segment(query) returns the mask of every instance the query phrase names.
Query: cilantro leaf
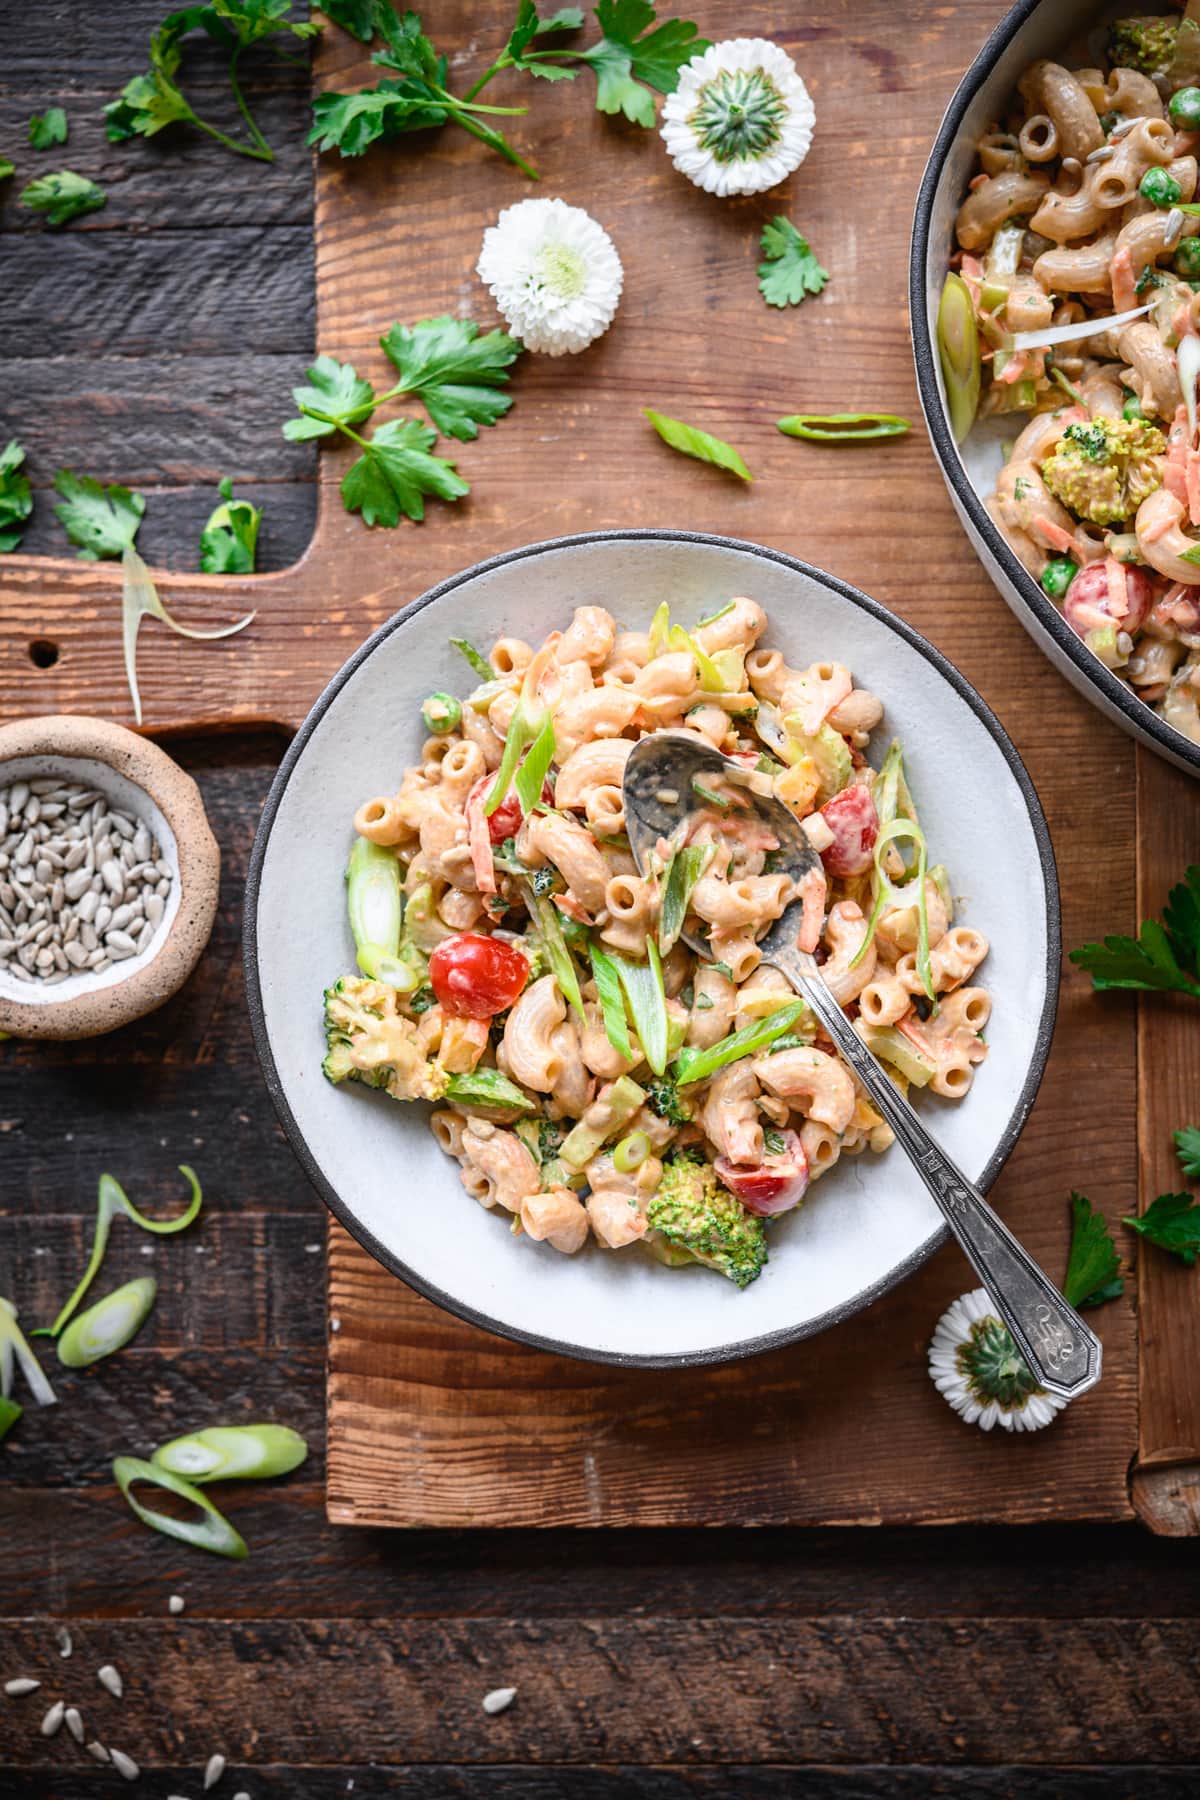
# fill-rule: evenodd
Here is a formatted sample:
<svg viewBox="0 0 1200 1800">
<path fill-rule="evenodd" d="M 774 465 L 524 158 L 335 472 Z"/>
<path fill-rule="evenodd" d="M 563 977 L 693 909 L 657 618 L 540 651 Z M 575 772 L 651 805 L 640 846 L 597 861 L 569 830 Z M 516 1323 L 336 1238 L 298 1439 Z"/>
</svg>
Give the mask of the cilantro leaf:
<svg viewBox="0 0 1200 1800">
<path fill-rule="evenodd" d="M 380 28 L 379 22 L 384 0 L 326 0 L 319 8 L 328 18 L 362 42 L 369 43 Z"/>
<path fill-rule="evenodd" d="M 463 441 L 477 438 L 480 425 L 492 425 L 511 408 L 512 396 L 499 390 L 509 381 L 507 370 L 522 350 L 518 341 L 499 329 L 481 335 L 473 321 L 444 316 L 420 321 L 411 328 L 396 323 L 381 340 L 382 347 L 398 371 L 403 393 L 419 396 L 435 426 L 443 433 Z"/>
<path fill-rule="evenodd" d="M 60 227 L 76 217 L 101 209 L 106 205 L 107 195 L 98 184 L 68 169 L 35 179 L 19 195 L 19 204 L 32 211 L 45 213 L 48 226 Z"/>
<path fill-rule="evenodd" d="M 322 354 L 307 370 L 309 385 L 293 388 L 293 398 L 302 417 L 287 420 L 281 429 L 285 438 L 295 441 L 327 436 L 341 424 L 353 423 L 369 417 L 377 401 L 373 385 L 359 377 L 353 365 Z"/>
<path fill-rule="evenodd" d="M 1107 936 L 1101 944 L 1086 944 L 1070 953 L 1070 960 L 1092 975 L 1094 989 L 1118 988 L 1184 992 L 1200 999 L 1200 867 L 1193 865 L 1185 871 L 1185 880 L 1170 890 L 1162 921 L 1145 921 L 1137 939 L 1121 935 Z"/>
<path fill-rule="evenodd" d="M 34 114 L 29 121 L 28 140 L 35 150 L 46 150 L 67 141 L 69 133 L 67 114 L 62 107 L 52 106 L 43 114 Z"/>
<path fill-rule="evenodd" d="M 761 235 L 761 247 L 765 260 L 758 266 L 758 285 L 766 304 L 777 307 L 801 304 L 808 294 L 820 294 L 829 279 L 829 273 L 820 264 L 807 241 L 786 216 L 778 215 L 765 226 Z"/>
<path fill-rule="evenodd" d="M 1194 1180 L 1200 1180 L 1200 1128 L 1192 1127 L 1185 1127 L 1174 1132 L 1173 1137 L 1178 1159 L 1185 1176 Z"/>
<path fill-rule="evenodd" d="M 247 501 L 233 500 L 232 481 L 227 476 L 218 485 L 223 502 L 213 511 L 202 532 L 200 543 L 200 570 L 206 573 L 254 573 L 257 538 L 262 516 L 261 510 Z"/>
<path fill-rule="evenodd" d="M 1123 1292 L 1119 1255 L 1102 1214 L 1093 1208 L 1085 1196 L 1073 1191 L 1071 1195 L 1072 1234 L 1067 1268 L 1062 1291 L 1069 1304 L 1079 1309 L 1088 1308 L 1117 1297 Z"/>
<path fill-rule="evenodd" d="M 1126 1217 L 1122 1221 L 1149 1241 L 1173 1255 L 1189 1266 L 1194 1265 L 1200 1252 L 1200 1205 L 1191 1195 L 1184 1193 L 1160 1194 L 1143 1215 Z"/>
<path fill-rule="evenodd" d="M 79 555 L 81 560 L 96 560 L 103 557 L 119 557 L 133 545 L 145 510 L 145 500 L 141 495 L 119 485 L 105 486 L 90 477 L 80 477 L 65 467 L 57 473 L 54 484 L 63 501 L 54 510 L 72 542 L 80 546 Z"/>
<path fill-rule="evenodd" d="M 0 452 L 0 553 L 11 552 L 19 546 L 25 524 L 33 510 L 31 486 L 27 476 L 19 472 L 25 459 L 24 448 L 13 438 Z"/>
<path fill-rule="evenodd" d="M 416 421 L 403 419 L 380 425 L 342 481 L 341 494 L 348 511 L 360 511 L 367 526 L 396 527 L 402 514 L 417 522 L 424 518 L 424 497 L 429 495 L 452 501 L 469 493 L 469 485 L 456 474 L 453 462 L 429 454 L 437 440 L 434 430 Z"/>
<path fill-rule="evenodd" d="M 600 0 L 594 11 L 603 36 L 598 44 L 579 54 L 579 60 L 591 66 L 597 78 L 597 108 L 608 114 L 623 113 L 630 121 L 651 129 L 655 123 L 655 109 L 650 87 L 666 95 L 674 91 L 682 65 L 709 47 L 692 21 L 668 20 L 651 31 L 658 15 L 649 0 Z"/>
<path fill-rule="evenodd" d="M 668 417 L 648 408 L 642 408 L 643 412 L 661 438 L 673 449 L 732 473 L 749 482 L 754 478 L 739 453 L 727 442 L 682 422 Z"/>
</svg>

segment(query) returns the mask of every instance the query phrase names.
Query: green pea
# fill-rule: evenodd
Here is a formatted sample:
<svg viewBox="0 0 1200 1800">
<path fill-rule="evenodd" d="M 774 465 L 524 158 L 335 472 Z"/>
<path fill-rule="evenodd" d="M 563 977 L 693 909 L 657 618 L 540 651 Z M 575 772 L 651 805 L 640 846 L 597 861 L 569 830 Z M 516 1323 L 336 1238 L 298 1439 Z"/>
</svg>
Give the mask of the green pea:
<svg viewBox="0 0 1200 1800">
<path fill-rule="evenodd" d="M 1189 280 L 1200 277 L 1200 237 L 1190 237 L 1182 240 L 1178 246 L 1174 257 L 1173 266 L 1176 272 L 1184 278 Z"/>
<path fill-rule="evenodd" d="M 1166 208 L 1177 204 L 1182 197 L 1182 189 L 1178 180 L 1163 167 L 1154 167 L 1149 169 L 1143 177 L 1139 189 L 1140 194 L 1157 208 Z"/>
<path fill-rule="evenodd" d="M 1200 129 L 1200 88 L 1192 86 L 1179 89 L 1171 98 L 1169 105 L 1169 112 L 1171 120 L 1179 129 L 1190 130 Z"/>
<path fill-rule="evenodd" d="M 421 714 L 426 729 L 436 736 L 446 735 L 454 730 L 461 721 L 462 709 L 459 700 L 450 694 L 440 691 L 430 695 L 423 704 Z"/>
<path fill-rule="evenodd" d="M 1078 571 L 1078 565 L 1068 557 L 1062 556 L 1050 560 L 1041 574 L 1040 582 L 1045 592 L 1052 598 L 1059 599 L 1063 597 Z"/>
<path fill-rule="evenodd" d="M 1122 418 L 1128 422 L 1134 422 L 1145 418 L 1145 414 L 1135 393 L 1130 389 L 1124 388 L 1123 393 L 1125 397 L 1122 409 Z"/>
</svg>

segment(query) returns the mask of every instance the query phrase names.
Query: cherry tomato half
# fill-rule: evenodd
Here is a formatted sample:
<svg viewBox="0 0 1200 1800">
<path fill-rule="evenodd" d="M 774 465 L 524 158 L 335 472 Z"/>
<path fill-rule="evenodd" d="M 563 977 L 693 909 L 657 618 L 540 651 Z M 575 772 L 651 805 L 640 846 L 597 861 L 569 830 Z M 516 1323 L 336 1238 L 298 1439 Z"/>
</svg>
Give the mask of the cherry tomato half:
<svg viewBox="0 0 1200 1800">
<path fill-rule="evenodd" d="M 480 1019 L 489 1018 L 513 1004 L 529 977 L 529 963 L 523 954 L 503 941 L 476 933 L 460 933 L 443 940 L 432 953 L 429 966 L 430 981 L 439 1002 L 448 1015 Z"/>
<path fill-rule="evenodd" d="M 824 865 L 830 875 L 841 877 L 861 875 L 870 868 L 879 826 L 878 816 L 869 789 L 862 784 L 844 788 L 821 809 L 821 815 L 833 833 L 833 841 L 822 853 Z"/>
<path fill-rule="evenodd" d="M 1089 631 L 1115 625 L 1117 629 L 1132 633 L 1139 629 L 1152 603 L 1154 590 L 1150 573 L 1140 565 L 1124 565 L 1125 596 L 1128 610 L 1120 619 L 1113 615 L 1107 564 L 1105 560 L 1097 560 L 1083 567 L 1070 583 L 1062 604 L 1063 615 L 1079 636 L 1085 636 Z"/>
<path fill-rule="evenodd" d="M 755 1166 L 737 1165 L 722 1157 L 715 1159 L 714 1168 L 718 1178 L 742 1203 L 748 1211 L 760 1216 L 769 1216 L 789 1210 L 797 1205 L 804 1196 L 809 1180 L 808 1160 L 802 1143 L 797 1133 L 787 1130 L 779 1134 L 784 1140 L 784 1150 L 765 1155 L 762 1163 Z"/>
</svg>

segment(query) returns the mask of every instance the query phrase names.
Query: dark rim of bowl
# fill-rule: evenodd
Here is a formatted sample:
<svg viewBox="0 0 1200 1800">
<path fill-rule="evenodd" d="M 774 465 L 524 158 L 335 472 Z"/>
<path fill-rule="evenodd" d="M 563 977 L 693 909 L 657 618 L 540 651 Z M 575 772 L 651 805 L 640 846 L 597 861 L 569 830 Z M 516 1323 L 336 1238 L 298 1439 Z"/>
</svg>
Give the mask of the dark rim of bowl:
<svg viewBox="0 0 1200 1800">
<path fill-rule="evenodd" d="M 909 297 L 911 333 L 923 411 L 943 475 L 992 555 L 1039 624 L 1087 679 L 1128 721 L 1138 734 L 1175 762 L 1200 772 L 1200 747 L 1168 723 L 1089 651 L 1019 560 L 990 517 L 965 472 L 948 423 L 937 382 L 937 356 L 927 317 L 926 279 L 936 193 L 948 154 L 958 138 L 967 109 L 1018 31 L 1045 1 L 1020 0 L 993 31 L 960 83 L 940 127 L 918 191 L 910 260 Z"/>
<path fill-rule="evenodd" d="M 920 653 L 973 711 L 995 741 L 1024 799 L 1038 850 L 1046 906 L 1046 989 L 1029 1070 L 1016 1106 L 978 1182 L 986 1193 L 1013 1149 L 1034 1102 L 1046 1066 L 1057 1008 L 1061 951 L 1061 934 L 1057 872 L 1048 826 L 1031 779 L 1000 721 L 952 663 L 908 624 L 856 588 L 786 553 L 735 538 L 683 530 L 650 528 L 602 530 L 548 540 L 502 553 L 442 582 L 405 607 L 377 629 L 335 675 L 315 703 L 285 755 L 267 797 L 249 861 L 244 906 L 245 979 L 251 1027 L 267 1088 L 295 1155 L 334 1216 L 379 1263 L 438 1306 L 485 1331 L 572 1359 L 628 1367 L 669 1368 L 726 1363 L 785 1347 L 844 1321 L 883 1296 L 923 1264 L 949 1237 L 944 1224 L 884 1277 L 850 1300 L 801 1325 L 706 1350 L 660 1355 L 632 1355 L 580 1347 L 493 1319 L 422 1278 L 363 1227 L 318 1166 L 285 1097 L 268 1038 L 258 964 L 257 909 L 264 862 L 276 814 L 291 775 L 325 713 L 348 680 L 387 638 L 416 614 L 480 575 L 531 557 L 597 543 L 675 542 L 747 553 L 810 578 L 882 623 Z"/>
</svg>

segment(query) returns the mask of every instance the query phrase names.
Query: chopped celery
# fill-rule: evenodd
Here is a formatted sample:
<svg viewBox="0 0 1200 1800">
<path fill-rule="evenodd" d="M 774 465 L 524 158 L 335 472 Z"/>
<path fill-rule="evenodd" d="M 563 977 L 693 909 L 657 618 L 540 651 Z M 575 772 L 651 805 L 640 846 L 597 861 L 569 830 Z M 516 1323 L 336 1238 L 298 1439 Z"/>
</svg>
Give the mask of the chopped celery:
<svg viewBox="0 0 1200 1800">
<path fill-rule="evenodd" d="M 557 909 L 550 900 L 534 893 L 532 884 L 525 883 L 529 913 L 535 923 L 546 959 L 563 995 L 581 1019 L 585 1019 L 582 999 L 576 967 L 565 940 Z"/>
<path fill-rule="evenodd" d="M 783 1033 L 788 1031 L 807 1011 L 803 1001 L 794 1001 L 786 1004 L 765 1018 L 753 1022 L 705 1049 L 686 1049 L 681 1052 L 674 1066 L 677 1083 L 682 1086 L 706 1079 L 726 1065 L 764 1049 Z"/>
<path fill-rule="evenodd" d="M 661 962 L 656 942 L 649 935 L 646 939 L 646 960 L 643 964 L 615 955 L 611 959 L 618 974 L 645 1059 L 654 1073 L 661 1076 L 665 1071 L 668 1054 L 669 1027 Z"/>
<path fill-rule="evenodd" d="M 133 1205 L 116 1179 L 106 1173 L 101 1175 L 98 1186 L 97 1213 L 91 1255 L 84 1275 L 47 1334 L 55 1338 L 61 1333 L 87 1291 L 103 1260 L 113 1220 L 117 1214 L 123 1214 L 141 1229 L 160 1235 L 169 1235 L 184 1229 L 193 1222 L 201 1209 L 202 1195 L 198 1180 L 190 1165 L 178 1165 L 191 1189 L 191 1198 L 185 1211 L 172 1220 L 157 1220 L 146 1217 Z"/>
<path fill-rule="evenodd" d="M 617 968 L 609 955 L 593 943 L 590 947 L 590 959 L 608 1041 L 623 1059 L 631 1063 L 637 1060 L 629 1038 L 624 1001 Z"/>
<path fill-rule="evenodd" d="M 804 733 L 788 717 L 784 722 L 793 753 L 789 760 L 794 762 L 806 755 L 812 759 L 820 776 L 821 789 L 831 797 L 847 785 L 853 772 L 853 765 L 849 749 L 844 738 L 828 724 L 823 722 L 815 734 Z"/>
<path fill-rule="evenodd" d="M 141 1521 L 166 1536 L 235 1560 L 243 1560 L 248 1554 L 245 1542 L 208 1496 L 195 1486 L 167 1470 L 134 1457 L 120 1456 L 112 1464 L 113 1476 L 128 1504 Z M 202 1515 L 200 1519 L 180 1518 L 157 1511 L 137 1499 L 132 1491 L 134 1483 L 144 1482 L 170 1492 L 196 1506 Z"/>
<path fill-rule="evenodd" d="M 536 1106 L 526 1093 L 499 1070 L 491 1068 L 478 1068 L 472 1072 L 450 1075 L 443 1097 L 449 1101 L 508 1109 L 518 1109 L 527 1113 L 535 1111 Z"/>
<path fill-rule="evenodd" d="M 158 1284 L 151 1276 L 132 1280 L 105 1296 L 71 1320 L 58 1339 L 57 1350 L 59 1360 L 66 1368 L 82 1368 L 113 1354 L 130 1342 L 147 1318 L 154 1304 Z"/>
<path fill-rule="evenodd" d="M 633 1118 L 640 1109 L 646 1097 L 644 1090 L 628 1076 L 622 1076 L 612 1086 L 603 1100 L 594 1101 L 586 1110 L 562 1144 L 559 1154 L 562 1161 L 571 1168 L 580 1169 L 596 1155 L 605 1142 Z"/>
<path fill-rule="evenodd" d="M 152 1465 L 198 1485 L 226 1479 L 266 1479 L 289 1473 L 306 1461 L 308 1447 L 305 1439 L 292 1429 L 272 1424 L 255 1424 L 243 1426 L 210 1427 L 173 1440 L 153 1451 Z"/>
<path fill-rule="evenodd" d="M 1128 660 L 1128 655 L 1122 653 L 1118 645 L 1118 631 L 1116 625 L 1112 624 L 1106 627 L 1093 629 L 1086 633 L 1084 641 L 1097 657 L 1111 670 L 1120 669 Z"/>
</svg>

